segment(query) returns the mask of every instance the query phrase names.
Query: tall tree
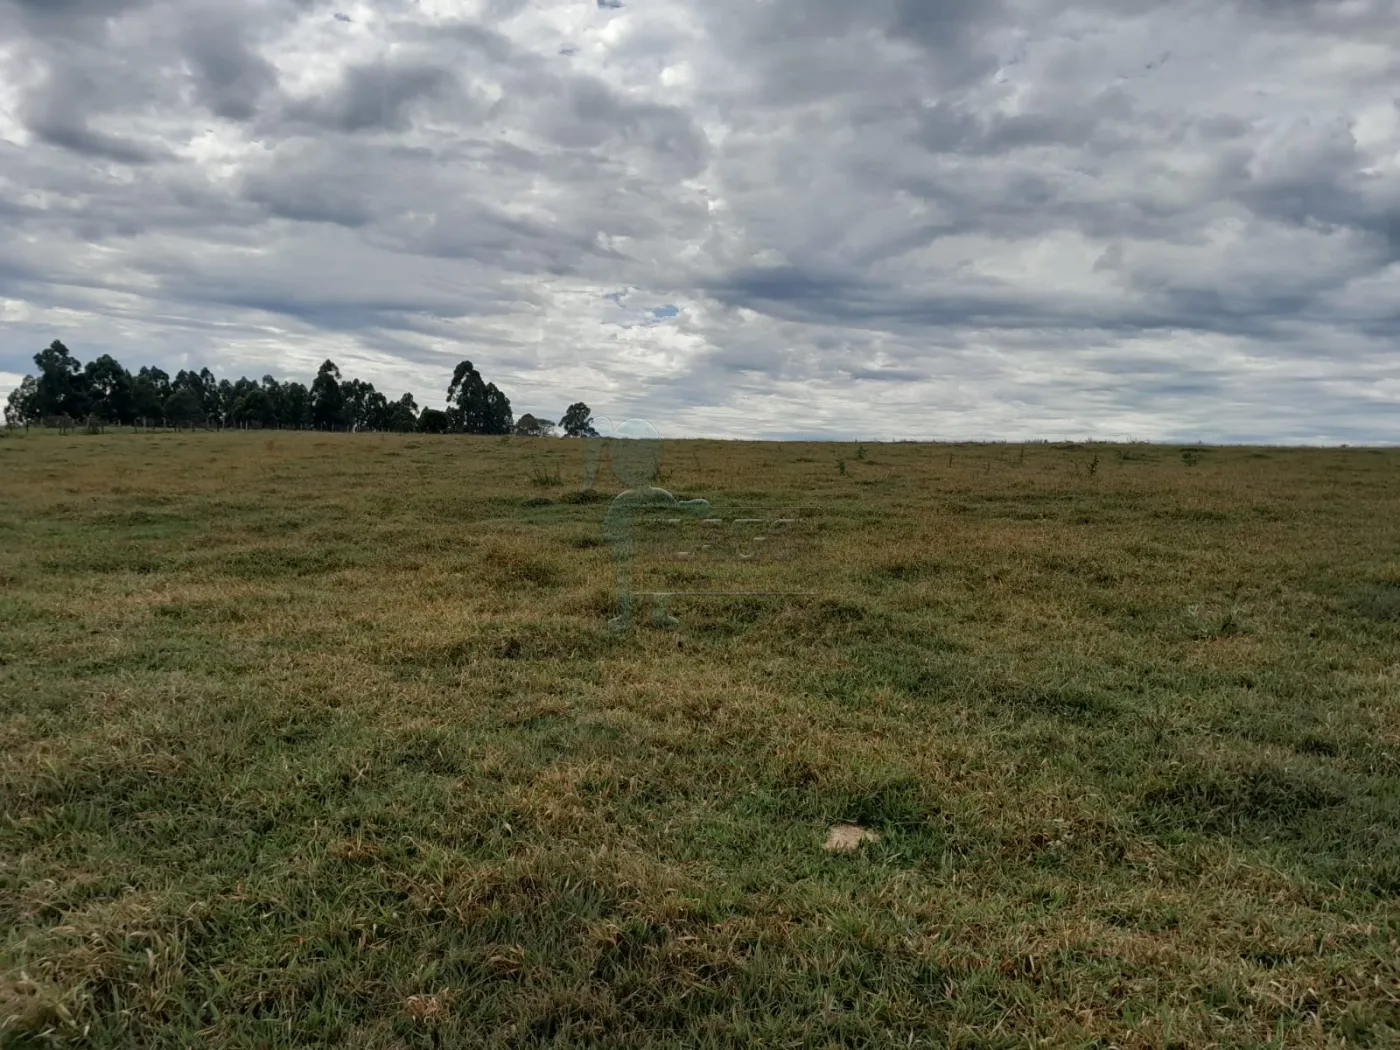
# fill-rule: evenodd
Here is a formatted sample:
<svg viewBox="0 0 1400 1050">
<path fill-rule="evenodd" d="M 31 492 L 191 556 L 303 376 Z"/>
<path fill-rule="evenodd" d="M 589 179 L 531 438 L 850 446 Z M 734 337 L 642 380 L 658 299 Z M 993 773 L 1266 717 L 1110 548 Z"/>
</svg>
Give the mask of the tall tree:
<svg viewBox="0 0 1400 1050">
<path fill-rule="evenodd" d="M 241 423 L 251 421 L 246 417 L 239 417 L 239 406 L 244 404 L 249 395 L 255 392 L 262 393 L 263 389 L 258 382 L 245 376 L 238 379 L 232 383 L 230 394 L 231 403 L 229 410 L 229 422 L 236 426 Z"/>
<path fill-rule="evenodd" d="M 592 425 L 591 411 L 585 403 L 579 402 L 570 406 L 561 420 L 559 425 L 568 437 L 597 437 L 597 432 Z"/>
<path fill-rule="evenodd" d="M 381 431 L 389 429 L 387 425 L 390 409 L 390 404 L 386 396 L 381 392 L 372 389 L 366 407 L 366 418 L 369 430 Z"/>
<path fill-rule="evenodd" d="M 264 424 L 270 426 L 285 425 L 289 422 L 288 418 L 289 414 L 286 402 L 286 388 L 276 378 L 269 374 L 265 374 L 262 378 L 261 389 L 267 400 L 272 418 L 264 420 Z"/>
<path fill-rule="evenodd" d="M 317 429 L 332 429 L 345 425 L 345 401 L 341 386 L 341 375 L 337 366 L 329 358 L 320 367 L 310 390 L 312 422 Z"/>
<path fill-rule="evenodd" d="M 474 434 L 509 434 L 513 420 L 509 400 L 493 383 L 486 383 L 470 361 L 461 361 L 455 370 L 447 393 L 449 428 L 455 432 Z"/>
<path fill-rule="evenodd" d="M 390 403 L 386 412 L 384 429 L 397 432 L 411 432 L 416 428 L 417 422 L 418 407 L 412 393 L 405 393 L 398 401 Z"/>
<path fill-rule="evenodd" d="M 547 436 L 556 424 L 544 419 L 540 419 L 528 413 L 519 418 L 514 425 L 514 433 L 521 436 L 538 437 Z"/>
<path fill-rule="evenodd" d="M 470 361 L 462 361 L 456 366 L 448 388 L 446 413 L 449 431 L 458 432 L 481 432 L 470 428 L 479 415 L 485 400 L 485 382 Z M 471 421 L 467 418 L 469 413 L 477 413 Z"/>
<path fill-rule="evenodd" d="M 304 384 L 293 381 L 283 385 L 283 424 L 302 430 L 312 425 L 310 392 Z"/>
<path fill-rule="evenodd" d="M 484 433 L 504 435 L 510 433 L 513 421 L 513 416 L 509 400 L 504 393 L 497 388 L 493 382 L 486 385 L 486 416 Z"/>
<path fill-rule="evenodd" d="M 245 376 L 240 378 L 233 383 L 232 395 L 235 404 L 241 399 L 254 390 L 261 389 L 257 382 Z"/>
<path fill-rule="evenodd" d="M 144 374 L 147 370 L 143 368 L 133 381 L 132 388 L 132 413 L 134 419 L 144 420 L 147 424 L 165 420 L 165 401 L 169 397 L 162 398 L 155 383 L 148 375 Z"/>
<path fill-rule="evenodd" d="M 344 404 L 344 415 L 346 424 L 356 431 L 379 429 L 383 413 L 387 406 L 387 401 L 381 393 L 377 391 L 371 383 L 357 379 L 341 382 L 341 388 Z"/>
<path fill-rule="evenodd" d="M 177 424 L 184 423 L 195 423 L 203 420 L 202 411 L 199 399 L 188 386 L 182 386 L 171 394 L 167 399 L 164 407 L 165 417 Z"/>
<path fill-rule="evenodd" d="M 276 426 L 277 417 L 273 403 L 263 387 L 254 386 L 237 399 L 232 414 L 232 421 L 235 425 L 255 422 L 265 427 Z"/>
<path fill-rule="evenodd" d="M 129 424 L 135 417 L 134 381 L 128 371 L 109 355 L 105 354 L 87 364 L 84 369 L 84 379 L 89 398 L 89 410 L 105 421 L 116 424 Z"/>
<path fill-rule="evenodd" d="M 163 370 L 157 367 L 146 366 L 140 369 L 137 376 L 138 379 L 143 378 L 147 379 L 156 395 L 163 404 L 173 392 L 168 374 Z"/>
<path fill-rule="evenodd" d="M 159 419 L 163 421 L 167 419 L 165 406 L 173 392 L 168 374 L 160 368 L 147 366 L 139 370 L 134 382 L 135 415 L 148 421 Z"/>
<path fill-rule="evenodd" d="M 89 402 L 81 364 L 61 341 L 55 339 L 49 347 L 36 354 L 33 359 L 40 372 L 36 378 L 38 405 L 41 415 L 68 415 L 77 419 L 87 414 Z"/>
<path fill-rule="evenodd" d="M 39 407 L 37 379 L 31 375 L 26 375 L 19 386 L 10 392 L 5 409 L 6 421 L 11 424 L 28 426 L 39 422 L 42 417 Z"/>
<path fill-rule="evenodd" d="M 198 374 L 202 390 L 201 405 L 204 416 L 207 420 L 218 422 L 222 420 L 222 407 L 219 384 L 215 376 L 208 368 L 204 366 Z"/>
<path fill-rule="evenodd" d="M 176 375 L 171 384 L 172 391 L 184 389 L 189 390 L 199 402 L 202 414 L 208 398 L 208 393 L 205 387 L 205 381 L 202 373 L 182 369 Z"/>
<path fill-rule="evenodd" d="M 188 390 L 199 404 L 199 419 L 203 421 L 207 420 L 222 421 L 224 410 L 220 387 L 212 372 L 207 368 L 203 368 L 198 372 L 191 370 L 180 370 L 170 385 L 172 393 L 179 390 Z"/>
<path fill-rule="evenodd" d="M 233 423 L 232 414 L 238 398 L 235 394 L 232 382 L 227 379 L 219 380 L 217 388 L 217 408 L 216 417 L 222 425 L 228 426 Z"/>
</svg>

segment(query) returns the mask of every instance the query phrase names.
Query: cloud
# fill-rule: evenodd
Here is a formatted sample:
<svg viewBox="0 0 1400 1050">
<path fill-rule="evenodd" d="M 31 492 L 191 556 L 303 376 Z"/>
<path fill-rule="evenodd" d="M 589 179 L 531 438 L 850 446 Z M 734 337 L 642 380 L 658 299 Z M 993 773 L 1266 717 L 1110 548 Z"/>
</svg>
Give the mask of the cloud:
<svg viewBox="0 0 1400 1050">
<path fill-rule="evenodd" d="M 375 129 L 402 130 L 410 118 L 409 109 L 416 101 L 438 95 L 453 84 L 452 71 L 430 65 L 408 64 L 394 66 L 381 63 L 352 65 L 344 70 L 339 81 L 330 92 L 293 103 L 288 109 L 289 115 L 341 132 L 353 132 Z"/>
<path fill-rule="evenodd" d="M 111 64 L 98 62 L 88 66 L 79 54 L 54 58 L 41 76 L 22 96 L 19 114 L 25 128 L 42 142 L 84 156 L 110 160 L 127 164 L 146 164 L 169 155 L 167 150 L 155 143 L 93 126 L 93 121 L 108 115 L 113 107 L 112 91 L 120 98 L 135 104 L 142 97 L 139 85 L 113 89 Z"/>
<path fill-rule="evenodd" d="M 646 416 L 668 433 L 890 437 L 1154 437 L 1164 439 L 1400 441 L 1394 349 L 1400 324 L 1400 2 L 1144 0 L 694 0 L 329 4 L 316 0 L 0 0 L 0 386 L 18 380 L 36 349 L 60 337 L 82 357 L 308 378 L 326 355 L 389 391 L 438 405 L 455 361 L 469 357 L 524 410 L 553 418 L 579 398 L 612 417 Z"/>
<path fill-rule="evenodd" d="M 253 117 L 260 102 L 277 84 L 277 73 L 273 65 L 258 50 L 256 9 L 222 3 L 187 8 L 179 44 L 193 75 L 197 99 L 215 116 L 234 121 L 246 121 Z"/>
</svg>

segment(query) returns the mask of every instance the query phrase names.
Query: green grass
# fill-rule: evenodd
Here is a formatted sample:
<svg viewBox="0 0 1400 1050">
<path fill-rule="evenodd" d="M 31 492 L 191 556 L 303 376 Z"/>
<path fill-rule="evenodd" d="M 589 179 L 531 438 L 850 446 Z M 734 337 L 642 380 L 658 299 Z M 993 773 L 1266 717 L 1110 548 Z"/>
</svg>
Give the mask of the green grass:
<svg viewBox="0 0 1400 1050">
<path fill-rule="evenodd" d="M 827 507 L 825 594 L 817 598 L 677 600 L 681 630 L 608 634 L 616 604 L 601 526 L 606 501 L 575 496 L 583 455 L 573 441 L 258 432 L 0 436 L 0 1045 L 110 1047 L 545 1047 L 1393 1047 L 1400 1033 L 1400 451 L 1191 448 L 1075 445 L 847 447 L 676 441 L 665 448 L 669 489 L 685 498 Z M 883 836 L 848 856 L 820 848 L 833 823 L 854 822 Z"/>
</svg>

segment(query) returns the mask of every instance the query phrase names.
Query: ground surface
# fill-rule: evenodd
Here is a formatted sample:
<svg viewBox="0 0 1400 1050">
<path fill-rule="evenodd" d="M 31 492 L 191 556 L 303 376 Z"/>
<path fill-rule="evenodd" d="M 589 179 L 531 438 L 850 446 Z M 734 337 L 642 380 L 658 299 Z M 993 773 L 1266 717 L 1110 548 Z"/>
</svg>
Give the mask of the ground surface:
<svg viewBox="0 0 1400 1050">
<path fill-rule="evenodd" d="M 829 514 L 825 597 L 682 605 L 682 629 L 610 637 L 611 566 L 599 540 L 604 503 L 566 502 L 583 468 L 575 442 L 265 432 L 0 436 L 0 1044 L 101 1047 L 732 1046 L 1400 1046 L 1400 452 L 1110 447 L 669 444 L 663 483 L 684 498 L 823 502 Z M 834 823 L 878 832 L 850 854 L 821 849 Z"/>
</svg>

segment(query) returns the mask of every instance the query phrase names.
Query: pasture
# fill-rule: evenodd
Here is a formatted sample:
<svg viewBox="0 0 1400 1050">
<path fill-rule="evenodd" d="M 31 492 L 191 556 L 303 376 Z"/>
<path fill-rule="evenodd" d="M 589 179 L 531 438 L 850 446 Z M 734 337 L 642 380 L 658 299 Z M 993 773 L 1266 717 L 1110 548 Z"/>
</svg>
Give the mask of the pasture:
<svg viewBox="0 0 1400 1050">
<path fill-rule="evenodd" d="M 822 595 L 676 600 L 680 629 L 609 634 L 614 570 L 600 536 L 606 501 L 576 499 L 582 451 L 570 440 L 264 432 L 108 434 L 0 436 L 0 1045 L 7 1047 L 1122 1047 L 1380 1047 L 1400 1045 L 1400 451 L 1151 446 L 667 443 L 660 482 L 680 498 L 821 505 L 826 516 Z M 879 834 L 849 853 L 823 850 L 828 830 L 844 821 Z"/>
</svg>

